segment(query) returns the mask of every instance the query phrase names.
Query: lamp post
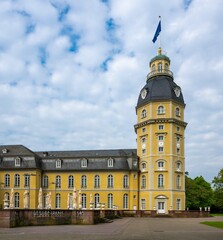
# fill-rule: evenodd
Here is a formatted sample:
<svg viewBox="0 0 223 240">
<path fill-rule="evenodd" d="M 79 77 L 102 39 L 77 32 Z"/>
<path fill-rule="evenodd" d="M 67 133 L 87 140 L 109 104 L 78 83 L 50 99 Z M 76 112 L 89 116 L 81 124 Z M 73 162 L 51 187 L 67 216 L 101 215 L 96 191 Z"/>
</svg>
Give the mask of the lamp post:
<svg viewBox="0 0 223 240">
<path fill-rule="evenodd" d="M 28 194 L 29 192 L 28 198 L 29 196 L 28 201 L 28 207 L 30 210 L 30 201 L 31 195 L 30 191 L 31 189 L 30 185 L 31 181 L 31 176 L 36 176 L 36 174 L 28 173 L 24 174 L 25 177 L 29 177 L 28 180 L 29 178 L 28 183 Z M 26 182 L 25 185 L 26 187 Z"/>
</svg>

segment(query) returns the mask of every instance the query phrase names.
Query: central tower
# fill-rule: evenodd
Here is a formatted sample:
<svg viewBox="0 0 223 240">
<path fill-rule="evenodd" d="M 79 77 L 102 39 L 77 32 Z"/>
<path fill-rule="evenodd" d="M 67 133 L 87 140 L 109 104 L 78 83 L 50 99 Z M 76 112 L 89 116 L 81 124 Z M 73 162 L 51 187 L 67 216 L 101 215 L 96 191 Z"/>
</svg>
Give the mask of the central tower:
<svg viewBox="0 0 223 240">
<path fill-rule="evenodd" d="M 151 59 L 150 64 L 150 72 L 147 76 L 146 84 L 140 92 L 136 108 L 137 122 L 135 126 L 135 130 L 137 134 L 137 154 L 139 157 L 140 175 L 139 192 L 139 210 L 157 210 L 158 213 L 168 213 L 168 210 L 185 210 L 185 167 L 184 144 L 184 133 L 187 123 L 184 122 L 184 113 L 185 105 L 181 89 L 174 81 L 173 74 L 170 70 L 170 60 L 166 55 L 162 54 L 162 49 L 158 48 L 158 55 Z"/>
</svg>

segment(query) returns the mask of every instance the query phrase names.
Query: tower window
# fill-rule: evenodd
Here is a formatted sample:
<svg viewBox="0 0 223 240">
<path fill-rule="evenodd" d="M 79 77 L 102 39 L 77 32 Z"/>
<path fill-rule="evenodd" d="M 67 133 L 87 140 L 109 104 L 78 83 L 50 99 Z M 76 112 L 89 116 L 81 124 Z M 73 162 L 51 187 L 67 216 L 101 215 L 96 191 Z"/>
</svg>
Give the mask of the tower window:
<svg viewBox="0 0 223 240">
<path fill-rule="evenodd" d="M 159 125 L 158 128 L 160 130 L 164 130 L 164 125 Z"/>
<path fill-rule="evenodd" d="M 159 106 L 157 112 L 157 114 L 165 114 L 165 108 L 163 106 Z"/>
<path fill-rule="evenodd" d="M 146 133 L 146 128 L 145 127 L 143 128 L 142 129 L 143 134 L 145 131 Z"/>
<path fill-rule="evenodd" d="M 159 135 L 158 137 L 159 141 L 163 141 L 164 140 L 164 136 L 163 135 Z"/>
<path fill-rule="evenodd" d="M 142 175 L 141 184 L 141 188 L 144 189 L 146 188 L 146 176 L 144 175 Z"/>
<path fill-rule="evenodd" d="M 164 179 L 163 174 L 159 174 L 158 177 L 158 188 L 163 188 L 164 186 Z"/>
<path fill-rule="evenodd" d="M 180 131 L 180 127 L 178 125 L 177 127 L 177 131 L 179 132 Z"/>
<path fill-rule="evenodd" d="M 181 187 L 181 179 L 180 175 L 177 175 L 176 182 L 177 189 L 180 189 Z"/>
<path fill-rule="evenodd" d="M 160 61 L 158 64 L 158 72 L 162 72 L 162 63 Z"/>
<path fill-rule="evenodd" d="M 146 153 L 146 149 L 142 149 L 142 154 L 145 154 Z"/>
<path fill-rule="evenodd" d="M 146 142 L 146 138 L 144 138 L 146 137 L 142 138 L 142 143 L 145 143 Z"/>
<path fill-rule="evenodd" d="M 141 167 L 142 165 L 142 170 L 145 171 L 146 169 L 146 163 L 142 163 Z"/>
<path fill-rule="evenodd" d="M 169 66 L 166 62 L 165 64 L 165 71 L 168 71 L 169 70 Z"/>
<path fill-rule="evenodd" d="M 147 111 L 144 109 L 143 109 L 141 114 L 141 118 L 145 118 L 147 115 Z"/>
<path fill-rule="evenodd" d="M 181 171 L 181 164 L 182 163 L 178 162 L 177 161 L 176 166 L 177 171 Z"/>
<path fill-rule="evenodd" d="M 153 73 L 156 69 L 155 64 L 153 64 L 152 67 L 152 68 Z"/>
<path fill-rule="evenodd" d="M 180 117 L 180 109 L 177 107 L 175 111 L 177 117 Z"/>
<path fill-rule="evenodd" d="M 164 162 L 163 161 L 159 161 L 158 164 L 158 170 L 164 170 L 165 169 L 164 166 Z"/>
<path fill-rule="evenodd" d="M 163 152 L 164 151 L 164 147 L 159 147 L 158 150 L 159 152 Z"/>
</svg>

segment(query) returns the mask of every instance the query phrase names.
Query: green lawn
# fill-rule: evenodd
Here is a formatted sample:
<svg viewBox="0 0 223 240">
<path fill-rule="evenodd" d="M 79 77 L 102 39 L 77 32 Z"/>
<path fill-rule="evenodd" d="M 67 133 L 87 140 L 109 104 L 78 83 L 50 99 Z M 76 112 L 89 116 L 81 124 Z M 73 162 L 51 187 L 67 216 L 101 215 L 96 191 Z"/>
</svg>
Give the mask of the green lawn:
<svg viewBox="0 0 223 240">
<path fill-rule="evenodd" d="M 204 224 L 210 226 L 219 228 L 223 229 L 223 222 L 201 222 L 201 224 Z"/>
<path fill-rule="evenodd" d="M 217 213 L 215 214 L 211 214 L 211 216 L 223 216 L 223 213 Z"/>
</svg>

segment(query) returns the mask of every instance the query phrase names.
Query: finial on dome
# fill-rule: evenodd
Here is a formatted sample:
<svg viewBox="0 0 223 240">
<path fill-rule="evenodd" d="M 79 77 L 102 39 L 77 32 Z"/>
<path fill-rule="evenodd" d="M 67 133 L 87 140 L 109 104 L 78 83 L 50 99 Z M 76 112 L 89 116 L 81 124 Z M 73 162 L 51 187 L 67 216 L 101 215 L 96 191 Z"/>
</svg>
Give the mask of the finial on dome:
<svg viewBox="0 0 223 240">
<path fill-rule="evenodd" d="M 158 49 L 158 54 L 161 55 L 162 54 L 162 50 L 160 46 Z"/>
</svg>

